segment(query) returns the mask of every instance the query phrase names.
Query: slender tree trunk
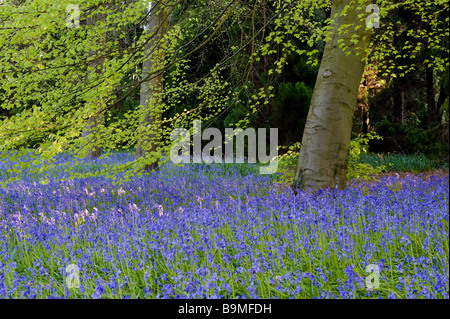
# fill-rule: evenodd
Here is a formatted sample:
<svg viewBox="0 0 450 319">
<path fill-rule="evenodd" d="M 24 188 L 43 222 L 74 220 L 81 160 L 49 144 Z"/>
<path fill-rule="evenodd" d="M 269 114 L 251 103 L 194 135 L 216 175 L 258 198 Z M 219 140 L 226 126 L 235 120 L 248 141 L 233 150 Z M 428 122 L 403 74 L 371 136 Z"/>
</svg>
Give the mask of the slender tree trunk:
<svg viewBox="0 0 450 319">
<path fill-rule="evenodd" d="M 362 134 L 366 134 L 371 131 L 370 116 L 370 107 L 369 98 L 373 91 L 377 91 L 377 73 L 371 66 L 365 70 L 363 83 L 360 88 L 360 97 L 362 101 L 360 105 L 361 110 L 362 130 L 361 129 Z"/>
<path fill-rule="evenodd" d="M 359 89 L 359 93 L 357 101 L 357 109 L 356 113 L 358 117 L 362 135 L 363 134 L 367 134 L 369 129 L 369 108 L 368 97 L 371 86 L 370 75 L 365 73 L 364 79 Z"/>
<path fill-rule="evenodd" d="M 98 140 L 97 134 L 99 126 L 103 123 L 104 119 L 103 113 L 100 113 L 89 118 L 85 127 L 82 133 L 82 138 L 88 138 L 88 145 L 89 149 L 86 157 L 91 159 L 100 157 L 103 149 L 99 146 L 100 142 Z M 97 73 L 100 74 L 103 72 L 102 68 L 104 61 L 104 57 L 99 57 L 91 62 L 89 66 Z M 87 17 L 87 25 L 94 26 L 99 21 L 106 21 L 106 14 L 97 14 L 91 17 Z M 100 55 L 100 52 L 90 51 L 90 58 Z M 102 97 L 99 96 L 97 101 L 93 102 L 99 105 L 102 105 Z M 104 38 L 104 43 L 106 40 L 106 32 Z"/>
<path fill-rule="evenodd" d="M 82 135 L 83 138 L 88 137 L 89 139 L 88 145 L 89 149 L 88 153 L 85 157 L 91 159 L 98 158 L 100 157 L 102 153 L 102 149 L 99 145 L 99 143 L 96 137 L 95 138 L 95 133 L 98 128 L 98 127 L 103 121 L 103 116 L 104 115 L 100 114 L 90 118 L 87 123 L 87 124 L 83 130 Z"/>
<path fill-rule="evenodd" d="M 146 156 L 147 153 L 155 153 L 160 143 L 161 135 L 161 105 L 162 103 L 161 94 L 163 90 L 163 73 L 151 75 L 151 80 L 141 83 L 140 104 L 143 115 L 141 116 L 138 134 L 138 142 L 136 150 L 136 159 Z M 165 52 L 161 41 L 168 28 L 168 8 L 163 9 L 158 2 L 152 9 L 149 23 L 146 29 L 147 33 L 157 32 L 149 42 L 145 45 L 144 52 L 146 59 L 143 61 L 142 74 L 144 80 L 150 73 L 154 71 L 155 65 L 164 60 Z M 158 168 L 158 160 L 154 159 L 152 164 L 145 164 L 144 171 L 150 171 Z"/>
<path fill-rule="evenodd" d="M 404 116 L 404 91 L 403 86 L 404 78 L 395 78 L 394 81 L 394 89 L 395 93 L 393 98 L 394 102 L 393 117 L 393 122 L 396 123 L 403 124 Z"/>
<path fill-rule="evenodd" d="M 445 69 L 444 73 L 441 78 L 440 85 L 440 91 L 436 106 L 437 113 L 438 111 L 439 113 L 442 106 L 449 97 L 449 68 L 447 65 L 446 71 Z"/>
<path fill-rule="evenodd" d="M 432 124 L 433 123 L 438 121 L 438 110 L 436 110 L 436 104 L 435 95 L 433 67 L 425 64 L 426 70 L 426 84 L 427 106 L 427 128 L 430 129 Z M 433 55 L 430 48 L 430 39 L 427 37 L 425 37 L 425 58 L 428 59 Z M 431 25 L 426 25 L 426 30 L 431 33 Z"/>
<path fill-rule="evenodd" d="M 353 118 L 360 85 L 365 65 L 361 60 L 366 55 L 365 51 L 369 45 L 371 31 L 366 28 L 365 21 L 360 21 L 357 15 L 362 13 L 366 17 L 365 5 L 356 11 L 353 3 L 344 17 L 339 15 L 334 23 L 331 39 L 326 44 L 311 102 L 302 142 L 297 169 L 292 187 L 296 189 L 318 189 L 338 186 L 342 189 L 346 187 L 347 162 Z M 331 17 L 340 12 L 353 1 L 349 0 L 334 0 L 332 4 Z M 352 53 L 347 56 L 339 46 L 341 38 Z M 358 45 L 351 45 L 350 39 L 353 34 L 360 35 Z M 345 32 L 339 35 L 338 28 L 345 25 L 353 25 Z"/>
<path fill-rule="evenodd" d="M 368 107 L 364 108 L 363 107 L 362 113 L 363 111 L 362 120 L 362 134 L 367 134 L 369 131 L 369 112 Z"/>
<path fill-rule="evenodd" d="M 449 97 L 449 90 L 450 92 L 449 85 L 449 69 L 448 65 L 446 69 L 441 77 L 440 86 L 440 91 L 436 106 L 436 110 L 438 114 L 438 119 L 441 124 L 441 135 L 443 143 L 449 143 L 449 127 L 448 118 L 443 124 L 441 109 L 445 102 L 448 109 Z"/>
<path fill-rule="evenodd" d="M 431 67 L 427 67 L 426 70 L 426 82 L 427 104 L 427 125 L 428 129 L 430 129 L 433 122 L 437 122 L 437 118 L 436 105 L 435 96 L 434 83 L 433 68 Z"/>
</svg>

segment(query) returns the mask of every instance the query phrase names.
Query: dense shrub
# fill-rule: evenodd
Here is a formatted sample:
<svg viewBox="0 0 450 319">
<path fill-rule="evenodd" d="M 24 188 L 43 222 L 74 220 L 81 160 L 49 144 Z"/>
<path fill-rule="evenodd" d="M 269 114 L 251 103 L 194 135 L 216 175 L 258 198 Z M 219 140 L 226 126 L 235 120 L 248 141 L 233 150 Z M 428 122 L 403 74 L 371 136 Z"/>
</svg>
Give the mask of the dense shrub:
<svg viewBox="0 0 450 319">
<path fill-rule="evenodd" d="M 301 140 L 308 113 L 313 90 L 303 82 L 297 82 L 295 83 L 280 83 L 277 88 L 277 92 L 275 96 L 275 102 L 269 120 L 272 126 L 279 128 L 279 145 L 290 145 Z"/>
<path fill-rule="evenodd" d="M 442 125 L 437 124 L 430 129 L 429 130 L 406 124 L 393 123 L 385 119 L 379 122 L 375 126 L 375 130 L 379 135 L 383 137 L 383 140 L 373 140 L 369 142 L 371 152 L 378 153 L 395 153 L 402 154 L 423 153 L 441 159 L 448 159 L 449 150 L 448 143 L 443 137 Z"/>
</svg>

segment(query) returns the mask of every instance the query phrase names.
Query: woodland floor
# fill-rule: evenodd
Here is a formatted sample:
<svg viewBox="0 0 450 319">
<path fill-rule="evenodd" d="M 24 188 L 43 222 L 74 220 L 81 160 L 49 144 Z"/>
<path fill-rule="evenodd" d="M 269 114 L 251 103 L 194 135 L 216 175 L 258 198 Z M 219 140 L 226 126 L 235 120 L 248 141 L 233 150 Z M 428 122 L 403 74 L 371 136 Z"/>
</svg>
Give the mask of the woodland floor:
<svg viewBox="0 0 450 319">
<path fill-rule="evenodd" d="M 370 183 L 373 184 L 378 183 L 378 181 L 384 178 L 392 176 L 398 176 L 399 179 L 403 179 L 410 175 L 414 175 L 421 178 L 423 180 L 427 180 L 434 176 L 442 176 L 449 175 L 449 169 L 433 169 L 433 170 L 422 172 L 386 172 L 374 175 L 371 180 L 367 181 L 363 179 L 353 180 L 348 181 L 348 186 L 364 184 Z M 290 183 L 277 183 L 277 187 L 282 189 L 287 188 L 291 188 Z"/>
</svg>

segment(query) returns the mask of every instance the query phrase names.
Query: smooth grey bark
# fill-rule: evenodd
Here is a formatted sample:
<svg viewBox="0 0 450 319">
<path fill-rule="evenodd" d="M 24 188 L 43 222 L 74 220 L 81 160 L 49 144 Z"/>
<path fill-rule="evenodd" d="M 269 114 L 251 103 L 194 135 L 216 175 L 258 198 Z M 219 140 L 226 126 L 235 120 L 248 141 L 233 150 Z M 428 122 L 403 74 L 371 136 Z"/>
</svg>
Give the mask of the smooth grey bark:
<svg viewBox="0 0 450 319">
<path fill-rule="evenodd" d="M 140 104 L 142 115 L 140 119 L 135 159 L 145 157 L 147 153 L 155 153 L 160 143 L 161 134 L 160 130 L 161 112 L 159 106 L 162 102 L 161 95 L 163 88 L 163 72 L 159 74 L 154 74 L 150 75 L 150 79 L 141 84 L 140 100 Z M 160 1 L 152 6 L 149 21 L 145 31 L 149 34 L 155 33 L 150 41 L 148 41 L 144 48 L 144 56 L 146 57 L 143 62 L 142 73 L 142 79 L 147 78 L 151 72 L 154 72 L 155 56 L 161 62 L 164 58 L 165 52 L 161 44 L 162 38 L 167 31 L 168 25 L 168 12 L 167 8 L 162 8 Z M 158 168 L 158 164 L 157 159 L 150 164 L 144 165 L 144 171 L 150 171 Z"/>
<path fill-rule="evenodd" d="M 332 30 L 331 39 L 327 41 L 316 82 L 304 131 L 297 169 L 292 186 L 294 190 L 299 189 L 311 189 L 315 190 L 333 187 L 346 188 L 347 160 L 351 136 L 352 122 L 355 110 L 359 88 L 365 66 L 361 59 L 366 56 L 365 50 L 369 47 L 371 30 L 366 28 L 365 21 L 360 21 L 358 14 L 365 13 L 366 3 L 357 10 L 354 2 L 345 15 L 336 17 Z M 340 12 L 353 1 L 349 0 L 334 0 L 332 4 L 331 17 Z M 339 46 L 341 38 L 348 47 L 347 52 L 352 52 L 348 57 Z M 339 27 L 345 25 L 351 25 L 347 32 L 339 34 Z M 350 39 L 355 33 L 359 36 L 357 45 L 352 45 Z"/>
</svg>

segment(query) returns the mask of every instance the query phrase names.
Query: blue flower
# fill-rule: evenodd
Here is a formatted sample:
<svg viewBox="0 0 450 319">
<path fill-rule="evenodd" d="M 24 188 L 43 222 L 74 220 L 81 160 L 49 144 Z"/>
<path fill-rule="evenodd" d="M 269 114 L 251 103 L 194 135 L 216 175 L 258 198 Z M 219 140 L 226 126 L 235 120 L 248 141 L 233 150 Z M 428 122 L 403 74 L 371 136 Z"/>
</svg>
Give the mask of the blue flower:
<svg viewBox="0 0 450 319">
<path fill-rule="evenodd" d="M 104 289 L 101 285 L 97 285 L 94 292 L 91 296 L 92 299 L 101 299 L 104 293 Z"/>
<path fill-rule="evenodd" d="M 401 239 L 401 243 L 405 244 L 405 246 L 409 246 L 411 243 L 410 238 L 409 240 L 409 236 L 403 236 Z"/>
</svg>

